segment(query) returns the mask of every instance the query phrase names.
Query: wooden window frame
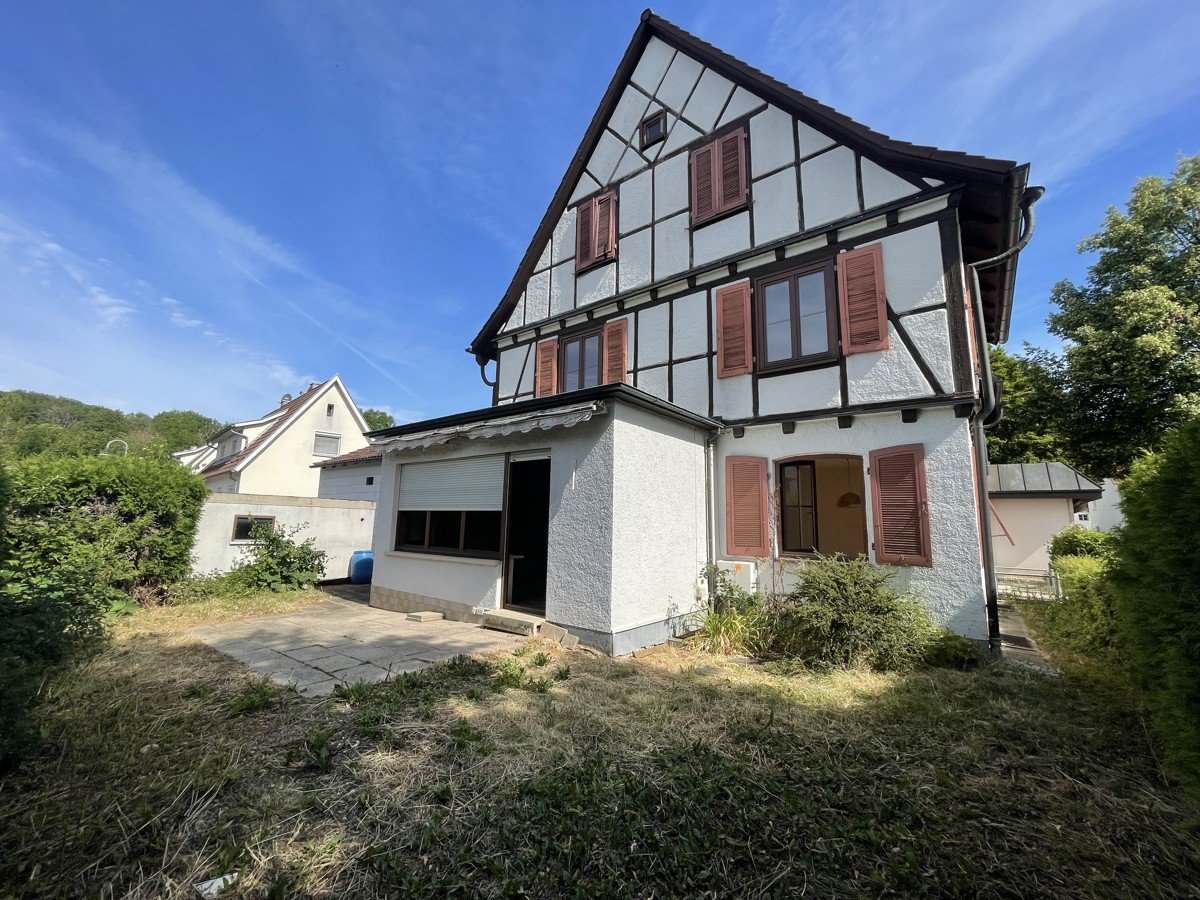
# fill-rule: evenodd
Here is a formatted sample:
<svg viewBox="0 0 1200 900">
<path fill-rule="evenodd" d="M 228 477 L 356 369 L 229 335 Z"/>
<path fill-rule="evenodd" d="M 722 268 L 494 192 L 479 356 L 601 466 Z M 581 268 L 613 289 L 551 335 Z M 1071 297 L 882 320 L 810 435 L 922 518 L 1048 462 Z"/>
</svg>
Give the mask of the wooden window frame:
<svg viewBox="0 0 1200 900">
<path fill-rule="evenodd" d="M 556 393 L 565 393 L 567 390 L 565 386 L 566 370 L 566 353 L 569 346 L 586 340 L 593 337 L 599 337 L 599 368 L 597 384 L 590 387 L 599 386 L 605 384 L 605 352 L 603 327 L 590 327 L 583 331 L 558 337 L 557 378 Z M 572 390 L 581 390 L 586 388 L 582 384 L 582 364 L 580 370 L 581 386 Z"/>
<path fill-rule="evenodd" d="M 776 483 L 779 496 L 778 509 L 778 517 L 779 555 L 791 557 L 811 557 L 820 553 L 820 535 L 817 495 L 816 457 L 805 457 L 777 461 L 775 465 Z M 786 532 L 784 512 L 785 508 L 784 491 L 785 480 L 784 471 L 787 467 L 807 467 L 811 472 L 813 508 L 813 535 L 814 543 L 812 548 L 801 550 L 791 550 L 785 547 Z"/>
<path fill-rule="evenodd" d="M 815 469 L 818 460 L 852 460 L 858 463 L 862 483 L 861 508 L 863 547 L 863 556 L 870 557 L 873 523 L 867 514 L 866 493 L 869 489 L 868 456 L 860 453 L 838 453 L 834 452 L 792 456 L 774 460 L 773 465 L 778 496 L 776 525 L 778 538 L 778 552 L 781 557 L 792 558 L 814 558 L 822 553 L 839 552 L 822 550 L 820 546 L 819 514 L 814 506 L 814 533 L 816 541 L 816 549 L 812 551 L 788 551 L 783 548 L 783 478 L 782 471 L 785 466 L 800 463 L 807 463 L 814 466 L 813 482 L 815 501 L 820 490 Z"/>
<path fill-rule="evenodd" d="M 756 371 L 761 373 L 793 371 L 825 366 L 837 361 L 840 355 L 836 257 L 798 267 L 759 276 L 753 282 L 753 309 Z M 825 277 L 825 304 L 827 335 L 827 350 L 819 353 L 793 355 L 787 358 L 773 361 L 767 360 L 765 293 L 767 286 L 783 281 L 791 282 L 790 294 L 791 330 L 793 353 L 801 347 L 800 318 L 798 311 L 798 294 L 793 285 L 798 278 L 821 271 Z"/>
<path fill-rule="evenodd" d="M 642 150 L 666 140 L 666 109 L 661 109 L 645 117 L 639 125 L 640 146 Z M 647 135 L 649 130 L 656 121 L 660 124 L 660 133 L 658 137 L 650 139 Z"/>
<path fill-rule="evenodd" d="M 607 190 L 598 192 L 579 202 L 575 207 L 576 217 L 576 243 L 575 274 L 579 275 L 606 264 L 617 261 L 618 253 L 618 237 L 619 219 L 618 192 L 614 190 Z M 604 252 L 597 253 L 595 248 L 599 238 L 599 202 L 605 197 L 611 198 L 610 247 L 605 248 Z M 585 261 L 581 260 L 579 252 L 579 229 L 585 216 L 590 223 L 593 257 Z"/>
<path fill-rule="evenodd" d="M 689 204 L 689 219 L 692 229 L 712 223 L 750 208 L 752 200 L 752 189 L 750 173 L 748 121 L 741 121 L 722 129 L 708 139 L 694 145 L 688 152 Z M 720 162 L 719 143 L 735 133 L 740 133 L 742 144 L 740 173 L 744 188 L 742 198 L 738 201 L 727 205 L 722 202 L 724 183 Z M 695 209 L 695 156 L 709 148 L 713 151 L 712 176 L 713 207 L 707 215 L 698 215 Z"/>
<path fill-rule="evenodd" d="M 437 510 L 437 512 L 457 513 L 459 517 L 459 530 L 458 549 L 438 547 L 430 547 L 432 514 L 434 510 L 397 510 L 394 525 L 393 551 L 403 553 L 421 553 L 429 555 L 452 556 L 480 559 L 497 560 L 502 559 L 504 534 L 504 512 L 495 510 Z M 469 512 L 487 512 L 500 514 L 499 535 L 499 548 L 495 551 L 465 550 L 466 518 Z M 422 545 L 401 543 L 402 530 L 399 519 L 406 514 L 417 515 L 423 513 L 425 517 L 424 540 Z"/>
<path fill-rule="evenodd" d="M 230 543 L 237 543 L 241 544 L 252 543 L 256 543 L 252 537 L 242 538 L 237 538 L 237 524 L 239 519 L 251 519 L 251 531 L 257 522 L 267 522 L 274 528 L 276 521 L 276 516 L 272 515 L 265 516 L 247 515 L 235 514 L 233 524 L 231 531 Z"/>
</svg>

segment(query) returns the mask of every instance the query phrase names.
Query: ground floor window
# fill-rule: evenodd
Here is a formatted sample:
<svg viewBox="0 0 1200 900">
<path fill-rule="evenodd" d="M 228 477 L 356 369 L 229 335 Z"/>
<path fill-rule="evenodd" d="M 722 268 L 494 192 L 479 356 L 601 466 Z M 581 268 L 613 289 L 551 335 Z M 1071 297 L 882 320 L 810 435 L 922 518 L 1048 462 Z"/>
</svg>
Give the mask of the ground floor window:
<svg viewBox="0 0 1200 900">
<path fill-rule="evenodd" d="M 272 527 L 275 522 L 275 516 L 259 516 L 244 515 L 235 516 L 232 535 L 232 541 L 252 541 L 252 531 L 255 526 L 261 526 Z"/>
<path fill-rule="evenodd" d="M 866 528 L 862 458 L 854 456 L 821 456 L 812 458 L 782 461 L 777 466 L 779 491 L 778 514 L 779 549 L 782 554 L 837 553 L 852 556 L 866 554 Z"/>
<path fill-rule="evenodd" d="M 395 549 L 407 551 L 457 553 L 466 555 L 498 558 L 500 554 L 502 513 L 498 511 L 403 510 L 398 512 Z"/>
</svg>

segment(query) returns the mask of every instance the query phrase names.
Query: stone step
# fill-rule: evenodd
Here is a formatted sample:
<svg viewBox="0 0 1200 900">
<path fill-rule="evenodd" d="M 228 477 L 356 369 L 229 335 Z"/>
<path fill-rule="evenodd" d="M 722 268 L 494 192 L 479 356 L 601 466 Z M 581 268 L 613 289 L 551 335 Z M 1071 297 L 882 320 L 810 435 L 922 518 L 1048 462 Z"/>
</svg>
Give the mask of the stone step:
<svg viewBox="0 0 1200 900">
<path fill-rule="evenodd" d="M 419 622 L 427 622 L 436 621 L 444 619 L 444 614 L 440 612 L 430 611 L 409 612 L 406 616 L 407 620 Z"/>
<path fill-rule="evenodd" d="M 511 633 L 530 636 L 537 634 L 540 627 L 546 620 L 537 616 L 512 610 L 487 610 L 482 613 L 482 624 L 486 627 Z"/>
</svg>

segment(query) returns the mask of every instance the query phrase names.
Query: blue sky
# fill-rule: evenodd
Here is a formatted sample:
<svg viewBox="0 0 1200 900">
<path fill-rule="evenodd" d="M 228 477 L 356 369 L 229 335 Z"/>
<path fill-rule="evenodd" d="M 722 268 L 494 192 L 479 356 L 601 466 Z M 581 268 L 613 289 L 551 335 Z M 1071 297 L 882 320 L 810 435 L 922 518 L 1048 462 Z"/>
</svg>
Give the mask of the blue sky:
<svg viewBox="0 0 1200 900">
<path fill-rule="evenodd" d="M 640 4 L 397 2 L 43 2 L 8 5 L 0 37 L 0 386 L 58 393 L 131 411 L 192 407 L 224 421 L 252 416 L 272 407 L 280 395 L 339 371 L 362 406 L 385 407 L 404 420 L 484 406 L 491 398 L 465 348 L 504 290 L 635 27 Z M 880 131 L 917 142 L 1031 162 L 1033 180 L 1048 187 L 1036 240 L 1022 256 L 1011 344 L 1044 343 L 1048 288 L 1061 277 L 1080 278 L 1087 264 L 1074 249 L 1140 176 L 1170 173 L 1178 153 L 1200 153 L 1200 4 L 1019 0 L 998 6 L 947 0 L 740 2 L 658 4 L 655 12 Z"/>
</svg>

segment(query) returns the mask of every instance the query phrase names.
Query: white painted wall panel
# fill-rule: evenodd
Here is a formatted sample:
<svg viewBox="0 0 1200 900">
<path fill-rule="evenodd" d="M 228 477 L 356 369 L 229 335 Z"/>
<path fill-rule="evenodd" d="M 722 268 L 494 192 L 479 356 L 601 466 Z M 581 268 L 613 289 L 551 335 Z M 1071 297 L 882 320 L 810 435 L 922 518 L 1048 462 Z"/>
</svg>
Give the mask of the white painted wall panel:
<svg viewBox="0 0 1200 900">
<path fill-rule="evenodd" d="M 667 400 L 669 391 L 668 374 L 668 369 L 665 365 L 650 369 L 638 369 L 636 388 L 652 395 Z"/>
<path fill-rule="evenodd" d="M 926 306 L 944 303 L 946 299 L 944 282 L 939 225 L 935 222 L 882 238 L 885 288 L 889 304 L 894 311 L 902 312 Z"/>
<path fill-rule="evenodd" d="M 707 317 L 708 301 L 707 292 L 702 291 L 697 293 L 675 299 L 673 315 L 673 337 L 672 358 L 677 359 L 708 352 L 708 321 Z"/>
<path fill-rule="evenodd" d="M 709 364 L 707 357 L 681 363 L 675 363 L 672 368 L 672 380 L 673 392 L 671 401 L 676 405 L 707 417 L 709 408 L 708 368 Z"/>
<path fill-rule="evenodd" d="M 637 314 L 639 328 L 637 348 L 637 363 L 639 368 L 667 362 L 669 353 L 668 304 L 662 304 L 642 309 Z"/>
<path fill-rule="evenodd" d="M 616 293 L 616 263 L 609 263 L 579 275 L 576 280 L 576 295 L 575 306 L 579 307 L 611 297 Z"/>
<path fill-rule="evenodd" d="M 625 148 L 624 144 L 606 130 L 601 135 L 586 167 L 587 171 L 602 185 L 607 185 Z"/>
<path fill-rule="evenodd" d="M 621 235 L 650 224 L 653 211 L 653 177 L 650 171 L 646 172 L 622 183 L 618 202 L 619 230 Z"/>
<path fill-rule="evenodd" d="M 800 158 L 809 156 L 834 145 L 836 141 L 832 138 L 817 130 L 802 121 L 797 120 L 796 125 Z"/>
<path fill-rule="evenodd" d="M 919 188 L 864 157 L 861 161 L 861 167 L 864 201 L 867 209 L 897 200 L 917 193 Z"/>
<path fill-rule="evenodd" d="M 555 266 L 551 271 L 549 315 L 556 316 L 575 308 L 575 265 L 573 259 Z"/>
<path fill-rule="evenodd" d="M 745 114 L 750 112 L 763 104 L 763 100 L 739 85 L 735 89 L 729 102 L 718 123 L 718 127 L 722 126 Z"/>
<path fill-rule="evenodd" d="M 692 233 L 693 247 L 693 265 L 699 265 L 729 256 L 750 249 L 749 213 L 744 211 L 694 229 Z"/>
<path fill-rule="evenodd" d="M 714 378 L 713 387 L 714 416 L 730 419 L 738 419 L 747 418 L 753 415 L 752 380 L 750 374 L 726 378 Z"/>
<path fill-rule="evenodd" d="M 618 266 L 619 272 L 618 289 L 622 292 L 648 284 L 651 279 L 652 231 L 646 228 L 630 236 L 621 238 L 618 247 Z"/>
<path fill-rule="evenodd" d="M 574 258 L 576 250 L 576 226 L 577 214 L 575 209 L 567 208 L 555 226 L 552 236 L 552 250 L 551 257 L 553 265 Z"/>
<path fill-rule="evenodd" d="M 659 280 L 689 269 L 689 243 L 688 220 L 689 216 L 686 212 L 656 224 L 654 231 L 654 279 Z"/>
<path fill-rule="evenodd" d="M 529 310 L 533 315 L 526 321 L 533 322 L 545 318 L 549 311 L 550 270 L 533 275 L 529 280 L 526 295 L 526 300 Z"/>
<path fill-rule="evenodd" d="M 511 397 L 517 393 L 522 368 L 526 365 L 532 344 L 525 345 L 501 351 L 498 360 L 498 394 L 503 397 Z"/>
<path fill-rule="evenodd" d="M 656 91 L 671 61 L 675 54 L 675 50 L 655 36 L 648 43 L 641 56 L 631 76 L 631 81 L 652 95 Z"/>
<path fill-rule="evenodd" d="M 853 354 L 846 358 L 846 366 L 851 405 L 876 403 L 899 398 L 918 398 L 932 395 L 933 391 L 906 348 L 900 340 L 893 326 L 889 322 L 889 346 L 887 350 Z"/>
<path fill-rule="evenodd" d="M 319 470 L 320 476 L 318 497 L 322 499 L 360 500 L 375 502 L 378 496 L 381 465 L 379 460 L 370 462 L 323 468 Z M 369 549 L 368 542 L 357 549 Z M 367 479 L 374 479 L 369 485 Z"/>
<path fill-rule="evenodd" d="M 712 131 L 720 114 L 733 90 L 733 83 L 711 69 L 705 69 L 683 111 L 683 116 L 705 133 Z"/>
<path fill-rule="evenodd" d="M 901 322 L 922 358 L 936 377 L 943 391 L 950 392 L 954 390 L 952 354 L 949 337 L 948 318 L 945 309 L 941 309 L 904 317 Z"/>
<path fill-rule="evenodd" d="M 680 113 L 699 79 L 703 68 L 700 63 L 680 51 L 675 56 L 658 90 L 655 94 L 655 99 L 662 103 L 676 113 Z"/>
<path fill-rule="evenodd" d="M 836 366 L 784 374 L 759 379 L 759 415 L 769 415 L 820 409 L 831 409 L 840 405 L 840 369 Z"/>
<path fill-rule="evenodd" d="M 688 156 L 681 154 L 657 164 L 654 168 L 654 213 L 656 218 L 662 218 L 676 212 L 688 210 L 689 206 L 689 187 Z"/>
<path fill-rule="evenodd" d="M 633 139 L 645 114 L 650 101 L 643 93 L 630 86 L 626 86 L 607 126 L 627 142 Z"/>
<path fill-rule="evenodd" d="M 795 167 L 790 167 L 754 183 L 752 192 L 754 223 L 754 238 L 757 246 L 797 233 L 799 229 L 799 210 Z"/>
<path fill-rule="evenodd" d="M 750 121 L 750 139 L 751 175 L 756 177 L 795 161 L 795 147 L 792 139 L 793 117 L 774 106 L 769 106 L 766 110 L 754 116 Z"/>
<path fill-rule="evenodd" d="M 804 222 L 807 229 L 859 213 L 857 182 L 854 152 L 845 147 L 838 147 L 802 163 L 801 168 Z"/>
</svg>

